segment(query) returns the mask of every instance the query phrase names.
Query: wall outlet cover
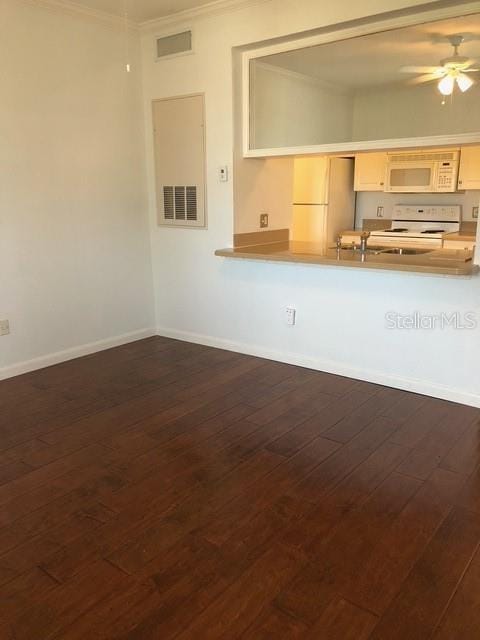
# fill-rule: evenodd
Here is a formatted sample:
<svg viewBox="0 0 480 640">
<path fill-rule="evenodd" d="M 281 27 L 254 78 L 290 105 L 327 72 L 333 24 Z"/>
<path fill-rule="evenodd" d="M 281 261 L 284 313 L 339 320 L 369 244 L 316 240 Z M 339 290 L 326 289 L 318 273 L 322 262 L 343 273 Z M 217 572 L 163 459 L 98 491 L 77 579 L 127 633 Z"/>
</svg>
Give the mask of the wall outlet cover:
<svg viewBox="0 0 480 640">
<path fill-rule="evenodd" d="M 286 317 L 287 325 L 290 326 L 294 326 L 296 323 L 296 309 L 292 307 L 287 307 L 286 310 Z"/>
<path fill-rule="evenodd" d="M 474 206 L 472 209 L 472 218 L 474 219 L 478 219 L 479 215 L 479 206 Z"/>
<path fill-rule="evenodd" d="M 377 217 L 379 218 L 383 218 L 384 216 L 384 207 L 382 206 L 378 206 L 377 209 Z"/>
<path fill-rule="evenodd" d="M 260 228 L 268 228 L 269 224 L 269 215 L 266 213 L 264 213 L 260 215 Z"/>
</svg>

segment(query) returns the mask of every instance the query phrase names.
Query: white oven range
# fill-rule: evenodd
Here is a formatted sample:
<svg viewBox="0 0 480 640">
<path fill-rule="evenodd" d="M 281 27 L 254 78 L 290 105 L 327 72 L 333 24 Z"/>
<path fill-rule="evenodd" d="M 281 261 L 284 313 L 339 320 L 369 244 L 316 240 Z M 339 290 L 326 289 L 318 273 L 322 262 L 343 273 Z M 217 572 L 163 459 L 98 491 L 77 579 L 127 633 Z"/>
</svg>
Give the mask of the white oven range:
<svg viewBox="0 0 480 640">
<path fill-rule="evenodd" d="M 396 205 L 394 211 L 394 218 L 390 227 L 383 230 L 372 231 L 369 242 L 370 245 L 381 246 L 410 247 L 441 248 L 443 244 L 443 235 L 460 231 L 461 215 L 461 205 L 455 205 L 444 206 L 440 205 Z"/>
</svg>

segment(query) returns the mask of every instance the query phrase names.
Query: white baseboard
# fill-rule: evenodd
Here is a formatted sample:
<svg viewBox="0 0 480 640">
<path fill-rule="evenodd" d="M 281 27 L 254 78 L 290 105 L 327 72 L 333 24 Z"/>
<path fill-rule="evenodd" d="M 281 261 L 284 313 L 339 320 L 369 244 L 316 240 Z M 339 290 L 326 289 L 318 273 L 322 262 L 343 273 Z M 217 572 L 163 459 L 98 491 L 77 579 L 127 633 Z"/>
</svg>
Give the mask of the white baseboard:
<svg viewBox="0 0 480 640">
<path fill-rule="evenodd" d="M 0 380 L 2 380 L 122 345 L 155 335 L 227 350 L 312 369 L 382 385 L 480 408 L 480 395 L 464 392 L 463 390 L 436 384 L 424 380 L 390 375 L 377 371 L 350 366 L 334 361 L 308 357 L 302 354 L 266 349 L 260 346 L 203 335 L 160 327 L 156 330 L 147 328 L 75 347 L 2 368 L 0 368 Z"/>
<path fill-rule="evenodd" d="M 467 393 L 462 390 L 432 383 L 428 381 L 419 379 L 394 376 L 378 371 L 350 366 L 335 361 L 313 358 L 300 354 L 266 349 L 260 346 L 247 343 L 226 340 L 220 338 L 175 330 L 162 327 L 157 327 L 157 335 L 165 337 L 241 353 L 298 366 L 377 384 L 470 406 L 480 408 L 480 394 Z"/>
<path fill-rule="evenodd" d="M 147 328 L 117 336 L 71 348 L 12 365 L 4 368 L 0 368 L 0 380 L 2 380 L 47 367 L 77 358 L 133 342 L 138 340 L 156 335 L 156 330 Z"/>
</svg>

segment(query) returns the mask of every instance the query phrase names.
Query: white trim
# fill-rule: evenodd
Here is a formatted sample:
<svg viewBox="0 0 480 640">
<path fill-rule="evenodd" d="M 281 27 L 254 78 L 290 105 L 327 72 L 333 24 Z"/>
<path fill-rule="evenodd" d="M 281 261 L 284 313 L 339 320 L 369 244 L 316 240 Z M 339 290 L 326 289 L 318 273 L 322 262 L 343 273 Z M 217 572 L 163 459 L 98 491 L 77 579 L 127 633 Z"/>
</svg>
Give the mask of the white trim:
<svg viewBox="0 0 480 640">
<path fill-rule="evenodd" d="M 403 15 L 396 15 L 400 10 L 395 10 L 381 14 L 362 17 L 348 22 L 354 26 L 342 28 L 342 23 L 336 23 L 317 29 L 317 33 L 305 37 L 297 34 L 295 38 L 283 42 L 272 44 L 268 41 L 244 52 L 247 57 L 252 58 L 264 57 L 310 47 L 354 38 L 421 24 L 427 22 L 431 22 L 473 14 L 480 12 L 480 0 L 468 1 L 458 3 L 456 2 L 447 7 L 421 10 L 414 6 L 401 10 Z M 309 33 L 313 33 L 316 29 L 312 29 Z"/>
<path fill-rule="evenodd" d="M 252 59 L 247 52 L 241 55 L 242 79 L 242 134 L 243 158 L 256 157 L 249 155 L 257 151 L 252 148 L 251 143 L 256 137 L 254 110 L 250 107 L 255 104 L 253 94 L 254 94 L 255 66 L 251 64 Z"/>
<path fill-rule="evenodd" d="M 340 25 L 332 25 L 311 36 L 291 40 L 271 45 L 267 40 L 264 45 L 242 52 L 242 72 L 243 156 L 247 158 L 281 156 L 300 154 L 339 153 L 350 151 L 385 149 L 387 143 L 396 147 L 428 146 L 473 143 L 480 141 L 480 134 L 465 134 L 461 136 L 435 136 L 424 138 L 414 138 L 398 140 L 390 140 L 306 146 L 302 147 L 269 149 L 254 149 L 250 147 L 251 133 L 250 129 L 251 119 L 250 110 L 251 98 L 250 69 L 252 60 L 277 54 L 367 35 L 415 25 L 425 22 L 431 22 L 480 12 L 480 2 L 460 2 L 448 7 L 417 12 L 413 6 L 410 13 L 394 17 L 372 16 L 371 21 L 365 22 L 365 18 L 358 20 L 359 24 L 342 29 Z M 466 141 L 466 137 L 474 138 Z"/>
<path fill-rule="evenodd" d="M 444 136 L 434 136 L 410 138 L 403 138 L 353 142 L 293 147 L 285 147 L 249 150 L 243 154 L 245 158 L 255 158 L 320 154 L 340 154 L 379 150 L 393 150 L 407 148 L 416 149 L 430 147 L 446 147 L 450 146 L 459 147 L 469 144 L 480 144 L 480 131 L 475 133 L 459 134 Z"/>
<path fill-rule="evenodd" d="M 104 11 L 93 9 L 69 0 L 20 0 L 24 3 L 39 8 L 44 8 L 52 11 L 58 13 L 85 18 L 91 21 L 99 22 L 111 27 L 116 27 L 120 29 L 125 29 L 125 17 L 120 15 L 115 15 Z M 138 31 L 139 27 L 138 23 L 128 19 L 127 24 L 131 30 Z"/>
<path fill-rule="evenodd" d="M 173 23 L 204 17 L 211 17 L 233 11 L 244 9 L 268 2 L 272 2 L 272 0 L 215 0 L 201 6 L 176 12 L 168 15 L 140 22 L 139 26 L 144 31 L 160 29 Z"/>
<path fill-rule="evenodd" d="M 476 246 L 474 256 L 474 264 L 480 266 L 480 224 L 478 224 L 478 219 L 477 222 L 477 227 Z M 480 202 L 479 205 L 480 207 Z"/>
<path fill-rule="evenodd" d="M 5 367 L 0 368 L 0 380 L 3 380 L 74 359 L 102 351 L 156 335 L 155 330 L 150 328 L 143 329 L 98 341 L 71 348 Z"/>
<path fill-rule="evenodd" d="M 480 408 L 480 394 L 466 393 L 461 389 L 432 383 L 426 380 L 389 375 L 379 371 L 350 366 L 340 362 L 309 357 L 302 354 L 266 349 L 258 345 L 234 341 L 161 327 L 157 327 L 157 335 L 182 341 L 194 343 L 285 363 L 381 385 L 440 399 Z"/>
<path fill-rule="evenodd" d="M 209 17 L 262 4 L 274 0 L 214 0 L 202 6 L 180 11 L 156 18 L 144 21 L 135 21 L 129 19 L 129 24 L 132 29 L 148 31 L 162 28 L 171 24 L 200 17 Z M 125 21 L 124 16 L 112 14 L 108 12 L 87 7 L 72 0 L 21 0 L 22 2 L 38 7 L 42 7 L 62 13 L 79 16 L 115 26 L 124 27 Z"/>
</svg>

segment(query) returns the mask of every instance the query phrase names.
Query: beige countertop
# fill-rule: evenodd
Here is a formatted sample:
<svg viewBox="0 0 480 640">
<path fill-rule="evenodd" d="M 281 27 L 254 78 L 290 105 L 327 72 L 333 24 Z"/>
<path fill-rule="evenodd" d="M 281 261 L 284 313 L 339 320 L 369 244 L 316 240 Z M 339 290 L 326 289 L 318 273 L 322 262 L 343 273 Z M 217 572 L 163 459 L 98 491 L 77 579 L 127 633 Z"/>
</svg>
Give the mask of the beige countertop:
<svg viewBox="0 0 480 640">
<path fill-rule="evenodd" d="M 440 249 L 419 255 L 397 255 L 381 253 L 376 253 L 372 250 L 363 257 L 358 250 L 344 249 L 339 252 L 334 248 L 326 249 L 320 244 L 304 242 L 279 242 L 270 244 L 216 250 L 215 255 L 227 258 L 299 263 L 354 268 L 400 271 L 452 276 L 471 276 L 477 273 L 479 269 L 473 263 L 473 252 L 462 250 L 452 250 Z"/>
<path fill-rule="evenodd" d="M 476 240 L 476 235 L 472 234 L 465 233 L 459 232 L 455 232 L 453 233 L 449 233 L 444 235 L 443 238 L 445 240 L 462 241 L 471 242 L 475 242 Z"/>
</svg>

